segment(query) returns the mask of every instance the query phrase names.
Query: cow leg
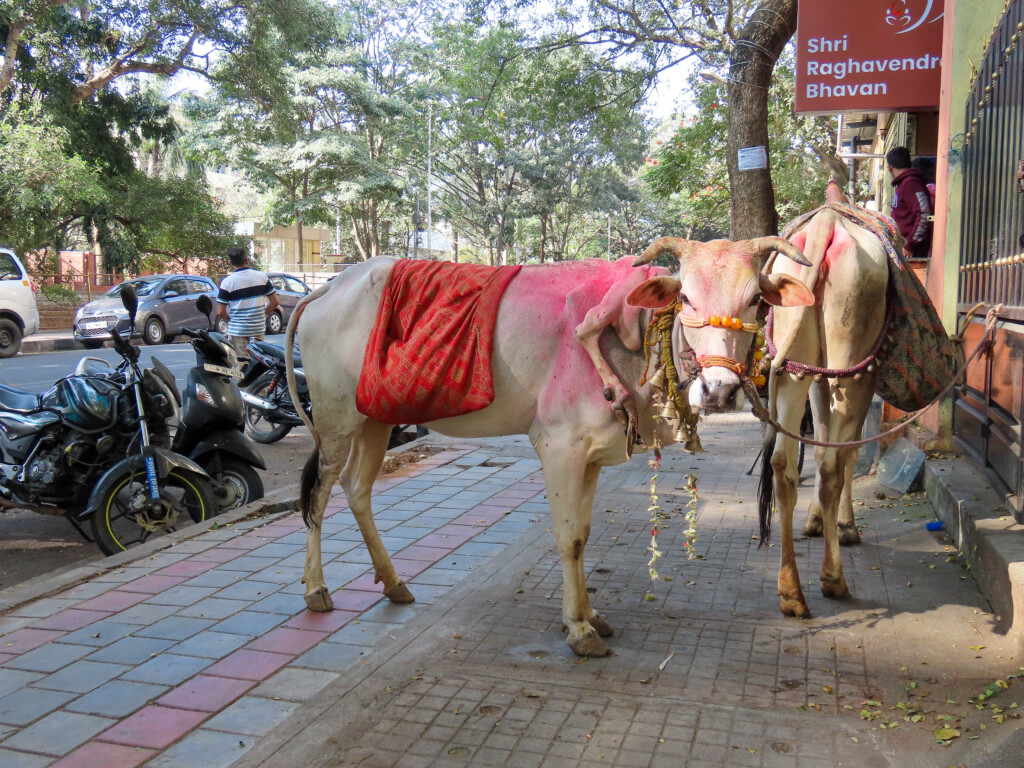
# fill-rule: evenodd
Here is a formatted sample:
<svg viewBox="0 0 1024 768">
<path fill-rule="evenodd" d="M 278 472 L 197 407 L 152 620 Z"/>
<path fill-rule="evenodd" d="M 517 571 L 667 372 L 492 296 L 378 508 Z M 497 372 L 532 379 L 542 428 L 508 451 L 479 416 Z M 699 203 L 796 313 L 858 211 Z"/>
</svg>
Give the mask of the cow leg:
<svg viewBox="0 0 1024 768">
<path fill-rule="evenodd" d="M 824 596 L 839 599 L 850 596 L 843 574 L 841 557 L 839 553 L 838 509 L 845 484 L 849 482 L 856 459 L 857 447 L 831 448 L 826 450 L 820 471 L 822 480 L 819 498 L 824 514 L 825 552 L 821 570 L 821 591 Z M 842 379 L 832 399 L 832 414 L 830 426 L 830 441 L 838 443 L 854 441 L 859 438 L 871 399 L 872 391 L 871 381 L 856 382 L 851 379 Z"/>
<path fill-rule="evenodd" d="M 809 393 L 809 397 L 814 425 L 813 435 L 815 440 L 819 442 L 824 442 L 828 441 L 829 413 L 829 385 L 827 381 L 812 383 Z M 822 511 L 818 499 L 820 491 L 820 473 L 818 469 L 822 460 L 824 449 L 815 445 L 814 449 L 815 463 L 815 492 L 810 505 L 807 519 L 803 531 L 803 536 L 814 537 L 822 535 Z"/>
<path fill-rule="evenodd" d="M 599 348 L 599 339 L 604 329 L 613 323 L 603 304 L 590 310 L 575 330 L 575 337 L 591 359 L 604 385 L 603 396 L 610 404 L 615 416 L 629 436 L 634 436 L 637 430 L 638 416 L 635 402 L 605 359 Z"/>
<path fill-rule="evenodd" d="M 321 545 L 323 516 L 334 484 L 342 470 L 349 453 L 350 440 L 347 435 L 343 437 L 325 436 L 320 445 L 318 475 L 310 497 L 310 510 L 304 573 L 302 581 L 306 586 L 305 601 L 309 609 L 318 612 L 325 612 L 333 610 L 333 602 L 323 574 Z"/>
<path fill-rule="evenodd" d="M 574 443 L 545 441 L 539 447 L 555 535 L 563 570 L 563 623 L 568 631 L 566 642 L 576 655 L 587 657 L 602 657 L 610 653 L 590 619 L 593 613 L 586 588 L 582 554 L 590 532 L 591 507 L 600 467 L 588 465 L 579 448 Z"/>
<path fill-rule="evenodd" d="M 600 472 L 600 466 L 593 464 L 588 464 L 585 471 L 584 480 L 584 490 L 580 505 L 580 514 L 590 521 L 592 515 L 593 503 Z M 584 585 L 582 596 L 587 602 L 589 610 L 589 621 L 600 637 L 609 637 L 613 635 L 614 631 L 610 624 L 589 605 L 589 594 Z M 587 532 L 589 538 L 589 525 Z M 584 544 L 588 543 L 584 539 Z"/>
<path fill-rule="evenodd" d="M 774 476 L 775 495 L 778 507 L 781 532 L 781 560 L 778 578 L 778 592 L 780 596 L 780 611 L 785 615 L 809 619 L 810 613 L 802 591 L 795 555 L 793 533 L 793 515 L 797 500 L 798 472 L 798 444 L 794 439 L 778 434 L 771 460 Z M 799 380 L 787 373 L 773 373 L 771 385 L 772 390 L 770 399 L 774 407 L 776 420 L 788 431 L 796 433 L 803 415 L 809 382 Z"/>
<path fill-rule="evenodd" d="M 853 450 L 848 457 L 843 472 L 843 485 L 840 497 L 838 520 L 839 542 L 841 546 L 860 544 L 861 540 L 860 534 L 855 522 L 852 501 L 852 484 L 857 458 L 857 451 Z M 856 440 L 863 433 L 861 429 Z"/>
<path fill-rule="evenodd" d="M 352 450 L 341 477 L 341 483 L 371 558 L 375 574 L 374 583 L 384 582 L 383 594 L 391 601 L 397 603 L 411 603 L 415 599 L 398 575 L 377 530 L 373 519 L 371 502 L 372 486 L 381 468 L 392 429 L 392 425 L 366 420 L 353 443 Z"/>
</svg>

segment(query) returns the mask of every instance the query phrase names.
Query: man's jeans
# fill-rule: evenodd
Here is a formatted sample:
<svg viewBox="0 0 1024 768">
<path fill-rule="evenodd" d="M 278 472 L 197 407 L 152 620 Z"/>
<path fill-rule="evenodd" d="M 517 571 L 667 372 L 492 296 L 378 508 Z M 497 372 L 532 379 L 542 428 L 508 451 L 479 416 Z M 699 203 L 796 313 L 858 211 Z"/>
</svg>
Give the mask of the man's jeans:
<svg viewBox="0 0 1024 768">
<path fill-rule="evenodd" d="M 250 339 L 265 340 L 265 333 L 251 336 L 230 336 L 229 339 L 239 361 L 243 368 L 248 364 L 248 355 L 246 349 L 248 343 Z"/>
</svg>

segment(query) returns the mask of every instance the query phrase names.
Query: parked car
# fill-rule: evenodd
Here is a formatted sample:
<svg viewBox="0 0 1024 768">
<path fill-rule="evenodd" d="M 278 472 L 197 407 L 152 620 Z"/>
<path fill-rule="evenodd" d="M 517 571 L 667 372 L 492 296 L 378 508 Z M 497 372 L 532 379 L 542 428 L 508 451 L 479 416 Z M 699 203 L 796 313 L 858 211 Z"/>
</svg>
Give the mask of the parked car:
<svg viewBox="0 0 1024 768">
<path fill-rule="evenodd" d="M 266 334 L 270 335 L 282 333 L 285 329 L 292 313 L 299 300 L 312 291 L 302 280 L 291 275 L 277 272 L 268 272 L 267 276 L 277 293 L 280 307 L 267 317 Z M 217 323 L 217 331 L 227 334 L 227 323 L 219 319 Z"/>
<path fill-rule="evenodd" d="M 33 334 L 38 330 L 39 318 L 33 284 L 26 270 L 14 252 L 6 248 L 0 248 L 0 358 L 11 357 L 19 352 L 23 337 Z"/>
<path fill-rule="evenodd" d="M 148 344 L 160 344 L 170 342 L 184 328 L 206 326 L 208 318 L 195 306 L 199 296 L 205 294 L 216 300 L 217 288 L 211 279 L 203 276 L 162 274 L 146 276 L 127 281 L 113 288 L 102 297 L 83 306 L 76 315 L 74 323 L 74 338 L 88 348 L 98 348 L 109 336 L 110 330 L 126 331 L 129 326 L 129 317 L 121 302 L 120 294 L 124 285 L 131 285 L 137 293 L 139 305 L 136 321 L 136 333 Z"/>
</svg>

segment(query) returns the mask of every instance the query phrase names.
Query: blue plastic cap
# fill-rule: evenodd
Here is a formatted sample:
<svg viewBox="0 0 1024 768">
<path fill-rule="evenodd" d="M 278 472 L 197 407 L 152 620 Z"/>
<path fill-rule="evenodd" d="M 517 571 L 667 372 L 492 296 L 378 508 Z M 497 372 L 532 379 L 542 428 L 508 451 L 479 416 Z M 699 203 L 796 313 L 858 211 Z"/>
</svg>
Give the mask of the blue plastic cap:
<svg viewBox="0 0 1024 768">
<path fill-rule="evenodd" d="M 926 523 L 926 529 L 929 531 L 938 531 L 943 529 L 944 525 L 944 521 L 933 521 Z"/>
</svg>

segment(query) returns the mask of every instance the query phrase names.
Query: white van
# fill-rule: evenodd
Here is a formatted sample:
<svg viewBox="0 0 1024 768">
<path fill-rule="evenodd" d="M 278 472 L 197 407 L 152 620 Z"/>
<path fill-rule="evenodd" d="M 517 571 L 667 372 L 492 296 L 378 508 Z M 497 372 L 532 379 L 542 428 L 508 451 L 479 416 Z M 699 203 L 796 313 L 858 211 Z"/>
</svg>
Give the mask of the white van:
<svg viewBox="0 0 1024 768">
<path fill-rule="evenodd" d="M 0 358 L 6 358 L 17 354 L 21 347 L 22 338 L 38 331 L 39 319 L 34 288 L 27 272 L 14 252 L 6 248 L 0 248 Z"/>
</svg>

